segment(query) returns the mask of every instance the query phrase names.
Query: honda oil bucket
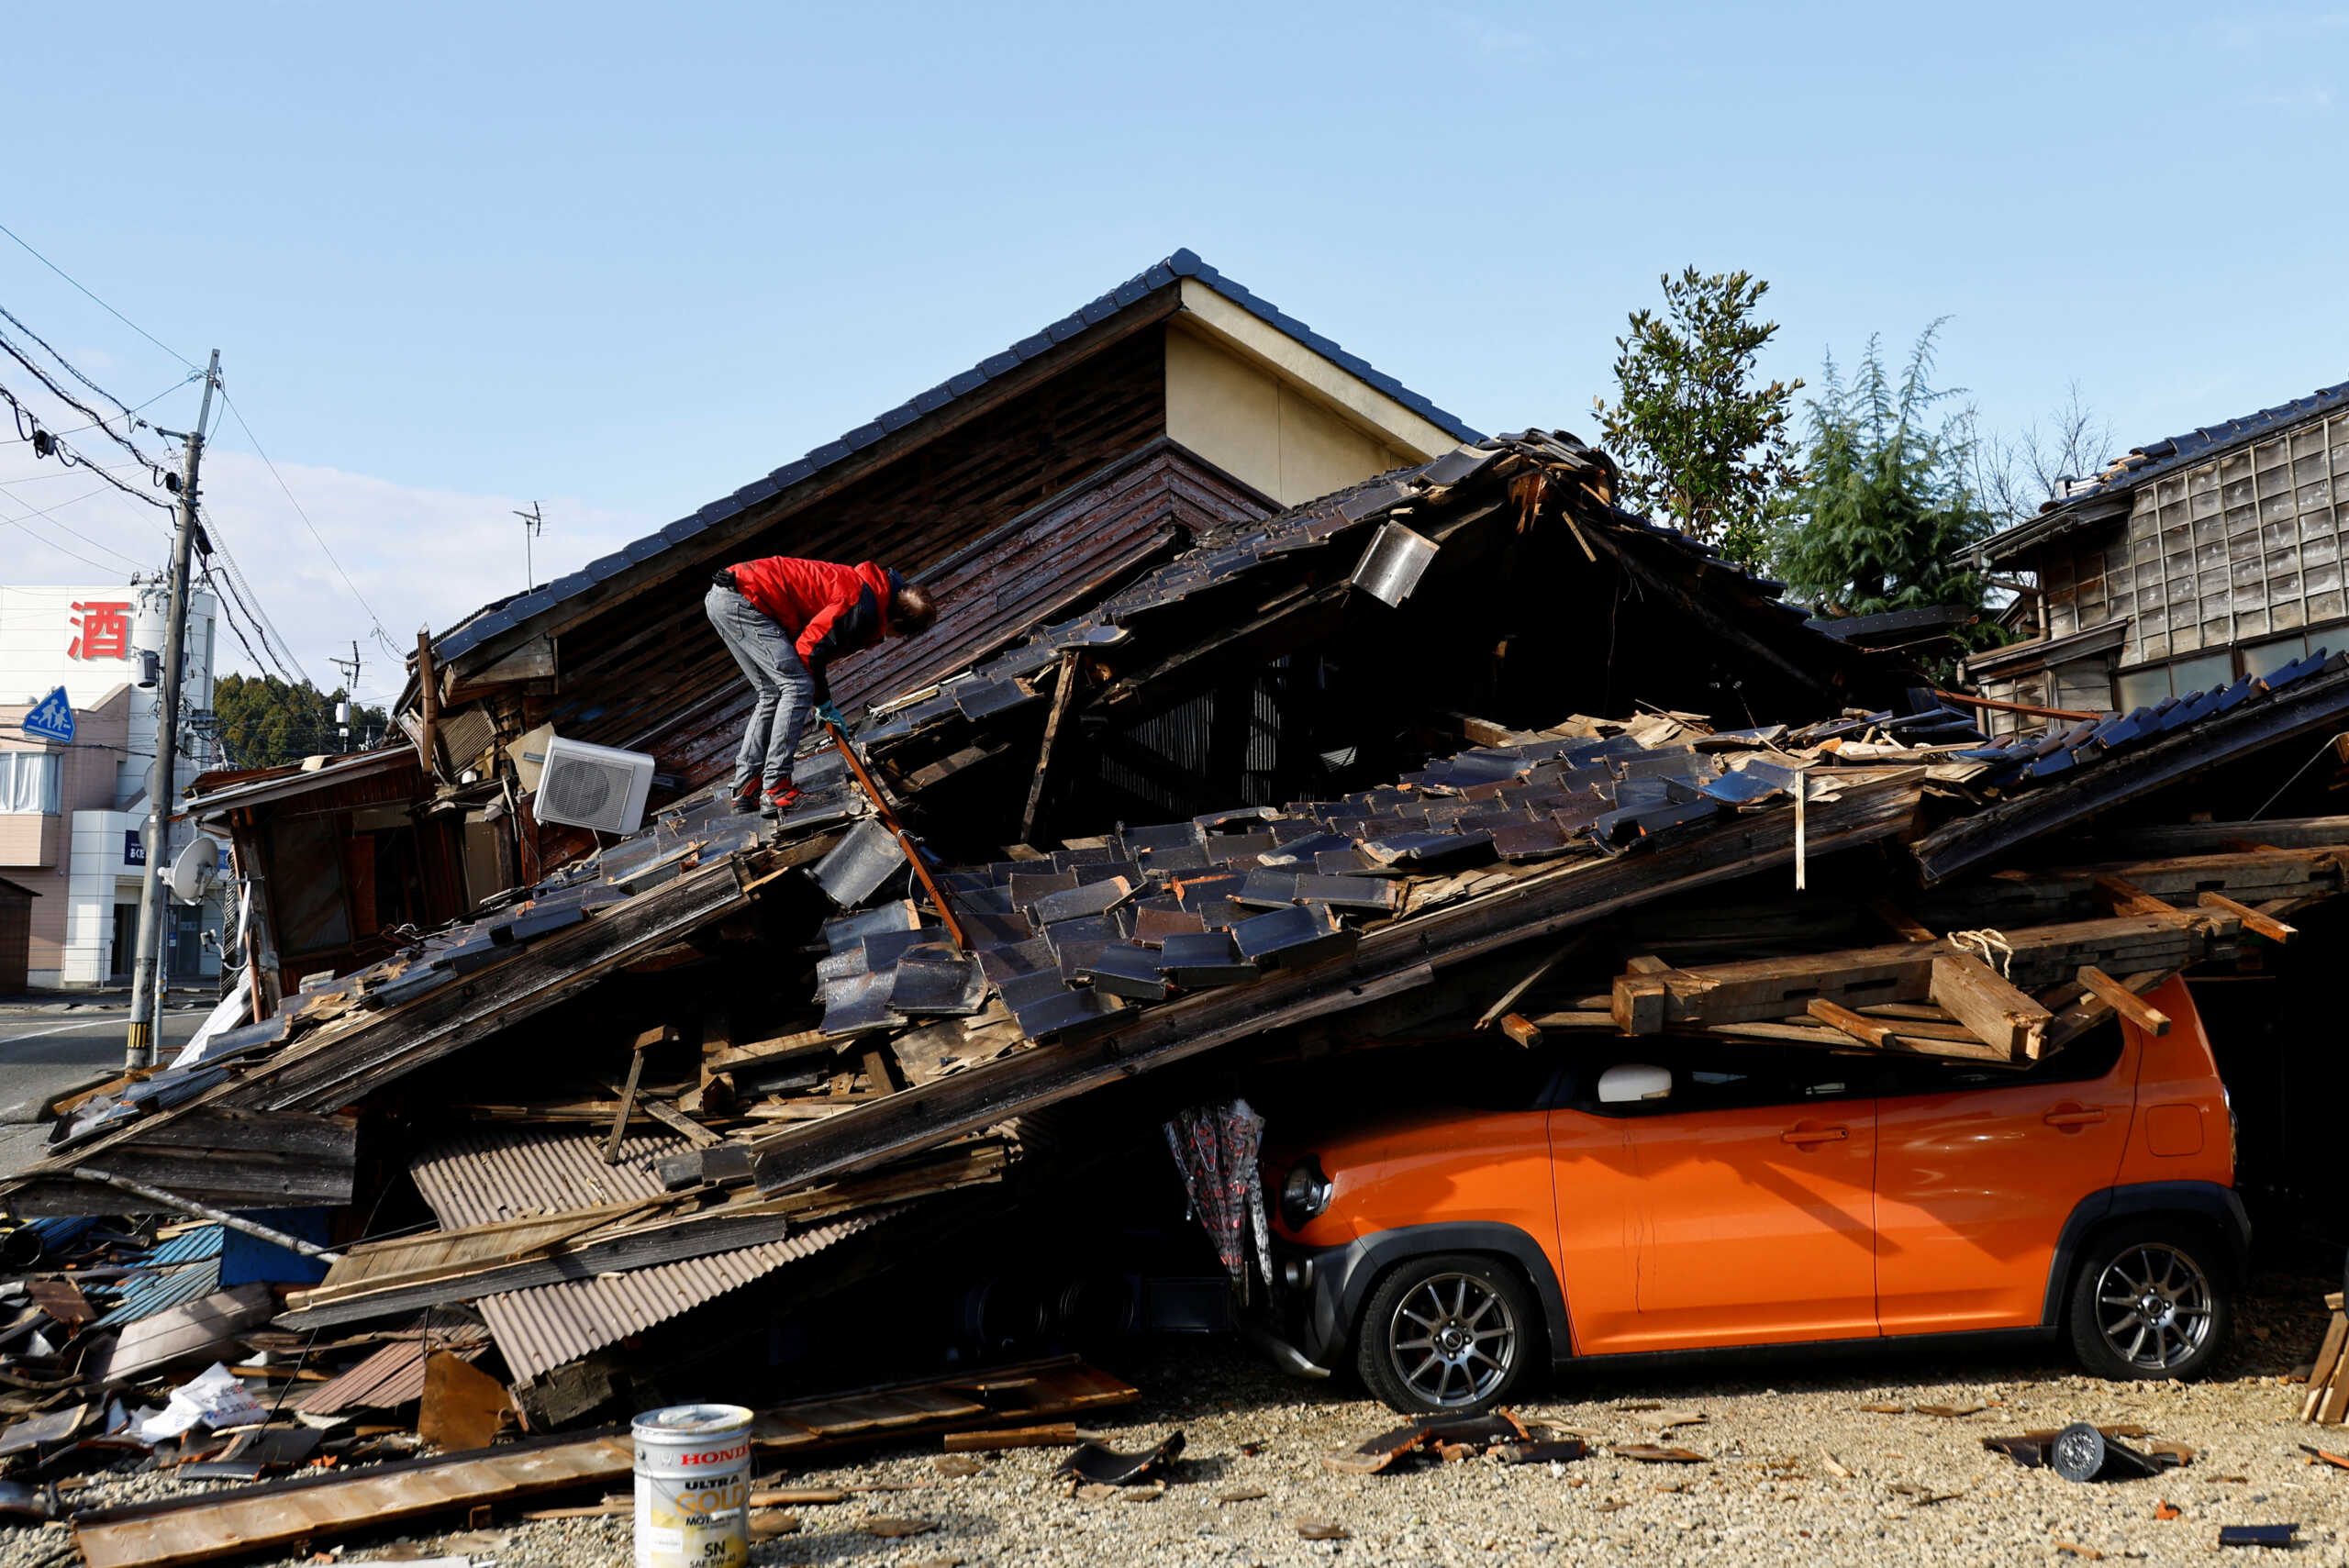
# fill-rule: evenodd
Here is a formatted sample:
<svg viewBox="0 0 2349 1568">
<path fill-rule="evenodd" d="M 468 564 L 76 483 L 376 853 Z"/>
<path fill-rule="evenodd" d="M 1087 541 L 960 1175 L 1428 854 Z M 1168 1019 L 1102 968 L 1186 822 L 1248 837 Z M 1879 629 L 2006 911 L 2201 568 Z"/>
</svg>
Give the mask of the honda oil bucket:
<svg viewBox="0 0 2349 1568">
<path fill-rule="evenodd" d="M 704 1404 L 667 1407 L 639 1416 L 633 1422 L 635 1568 L 744 1568 L 748 1561 L 748 1496 L 751 1450 L 750 1409 L 728 1405 Z"/>
</svg>

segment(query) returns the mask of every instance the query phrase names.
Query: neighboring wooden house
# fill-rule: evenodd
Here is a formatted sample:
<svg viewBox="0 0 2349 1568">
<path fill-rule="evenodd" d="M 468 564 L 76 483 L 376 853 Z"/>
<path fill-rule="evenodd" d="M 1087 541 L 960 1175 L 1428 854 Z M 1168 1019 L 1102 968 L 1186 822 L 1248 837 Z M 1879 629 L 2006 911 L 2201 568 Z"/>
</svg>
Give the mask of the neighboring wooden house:
<svg viewBox="0 0 2349 1568">
<path fill-rule="evenodd" d="M 1968 673 L 1991 698 L 2075 711 L 2130 710 L 2272 671 L 2318 648 L 2349 649 L 2349 605 L 2343 578 L 2344 540 L 2349 540 L 2349 382 L 2280 406 L 2132 450 L 2026 521 L 1986 541 L 1979 554 L 1992 570 L 2036 584 L 2015 615 L 2031 639 L 1970 657 Z M 1992 715 L 2002 730 L 2036 721 Z"/>
<path fill-rule="evenodd" d="M 240 873 L 265 880 L 254 929 L 273 989 L 321 970 L 344 971 L 380 957 L 398 927 L 437 925 L 593 842 L 585 834 L 534 825 L 509 747 L 541 728 L 572 739 L 653 754 L 662 772 L 655 804 L 699 787 L 729 769 L 751 694 L 704 617 L 703 598 L 716 567 L 769 553 L 880 562 L 939 590 L 942 613 L 930 634 L 841 662 L 830 679 L 844 710 L 920 685 L 1100 599 L 1207 530 L 1258 518 L 1479 438 L 1478 432 L 1183 250 L 1080 309 L 856 429 L 622 550 L 534 590 L 488 606 L 432 639 L 427 671 L 438 703 L 427 733 L 416 670 L 399 706 L 432 769 L 373 766 L 220 778 L 194 808 L 234 838 Z M 304 929 L 284 924 L 298 895 Z"/>
</svg>

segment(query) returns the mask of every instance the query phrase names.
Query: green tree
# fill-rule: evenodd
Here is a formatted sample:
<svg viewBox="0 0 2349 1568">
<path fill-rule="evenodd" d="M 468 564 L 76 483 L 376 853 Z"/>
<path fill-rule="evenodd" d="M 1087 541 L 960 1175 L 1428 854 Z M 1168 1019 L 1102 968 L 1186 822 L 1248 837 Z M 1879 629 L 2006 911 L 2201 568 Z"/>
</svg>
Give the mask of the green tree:
<svg viewBox="0 0 2349 1568">
<path fill-rule="evenodd" d="M 345 692 L 320 693 L 306 681 L 295 685 L 273 675 L 253 678 L 232 673 L 215 681 L 213 701 L 218 733 L 231 767 L 247 768 L 275 766 L 310 755 L 338 753 L 345 747 L 334 713 Z M 383 708 L 353 706 L 350 745 L 355 750 L 382 736 L 386 725 Z"/>
<path fill-rule="evenodd" d="M 1963 560 L 1967 547 L 1988 536 L 1997 523 L 1974 484 L 1976 446 L 1970 410 L 1940 408 L 1960 393 L 1930 385 L 1938 320 L 1920 335 L 1898 377 L 1887 366 L 1875 338 L 1848 382 L 1831 356 L 1824 367 L 1822 394 L 1808 401 L 1810 439 L 1804 483 L 1785 497 L 1774 539 L 1773 563 L 1793 595 L 1829 613 L 1865 615 L 1943 605 L 1982 607 L 1987 582 Z M 1978 623 L 1960 634 L 1977 646 L 1998 639 L 1996 627 Z"/>
<path fill-rule="evenodd" d="M 1665 296 L 1663 315 L 1643 309 L 1631 313 L 1615 367 L 1620 402 L 1596 401 L 1607 448 L 1623 468 L 1624 506 L 1670 517 L 1677 526 L 1748 568 L 1763 565 L 1769 537 L 1767 522 L 1774 495 L 1799 480 L 1788 423 L 1793 396 L 1803 382 L 1759 384 L 1757 358 L 1778 327 L 1753 317 L 1769 284 L 1742 271 L 1706 276 L 1692 266 L 1661 280 Z"/>
</svg>

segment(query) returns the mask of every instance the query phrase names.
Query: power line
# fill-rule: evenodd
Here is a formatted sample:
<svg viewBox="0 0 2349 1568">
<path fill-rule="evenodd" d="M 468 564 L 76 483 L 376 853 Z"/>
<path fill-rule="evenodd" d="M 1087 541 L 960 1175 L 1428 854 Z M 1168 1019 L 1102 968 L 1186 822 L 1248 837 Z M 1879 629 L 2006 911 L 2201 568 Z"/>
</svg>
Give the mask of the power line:
<svg viewBox="0 0 2349 1568">
<path fill-rule="evenodd" d="M 5 234 L 68 284 L 153 345 L 200 376 L 202 369 L 187 358 L 161 342 L 80 283 L 5 225 L 0 225 L 0 234 Z"/>
<path fill-rule="evenodd" d="M 216 519 L 207 512 L 202 517 L 206 540 L 209 546 L 199 572 L 207 584 L 212 586 L 224 613 L 233 623 L 235 613 L 240 611 L 270 656 L 265 662 L 246 644 L 248 653 L 263 670 L 273 670 L 289 682 L 309 682 L 309 678 L 291 651 L 290 643 L 259 607 L 259 597 L 221 540 Z M 211 567 L 216 559 L 222 567 L 217 577 Z"/>
<path fill-rule="evenodd" d="M 159 471 L 161 466 L 139 448 L 127 433 L 116 431 L 106 417 L 63 388 L 4 334 L 0 334 L 0 351 L 6 352 L 37 378 L 57 398 L 92 421 L 95 426 L 141 462 Z M 87 383 L 86 378 L 50 349 L 49 352 L 78 378 Z M 11 315 L 0 308 L 0 316 L 21 327 Z M 121 407 L 120 401 L 101 390 L 100 394 Z"/>
<path fill-rule="evenodd" d="M 261 445 L 237 405 L 223 388 L 221 395 L 223 401 L 300 517 L 317 543 L 355 599 L 370 617 L 372 634 L 395 659 L 402 657 L 401 651 L 394 645 L 383 628 L 379 617 L 345 570 Z"/>
<path fill-rule="evenodd" d="M 128 430 L 142 423 L 132 409 L 113 394 L 95 382 L 45 339 L 6 308 L 0 306 L 0 315 L 38 345 L 76 381 L 114 406 L 127 422 L 125 435 L 118 438 L 128 443 Z M 104 418 L 88 410 L 83 410 L 96 421 L 98 428 L 107 428 Z"/>
<path fill-rule="evenodd" d="M 4 385 L 0 385 L 0 400 L 5 400 L 15 412 L 20 438 L 33 442 L 39 455 L 56 455 L 65 467 L 87 466 L 95 476 L 135 499 L 168 511 L 172 509 L 172 504 L 143 493 L 135 486 L 111 474 L 105 467 L 93 463 L 83 454 L 41 427 L 38 416 Z M 150 476 L 160 474 L 164 471 L 149 462 Z M 31 433 L 25 434 L 28 425 Z"/>
</svg>

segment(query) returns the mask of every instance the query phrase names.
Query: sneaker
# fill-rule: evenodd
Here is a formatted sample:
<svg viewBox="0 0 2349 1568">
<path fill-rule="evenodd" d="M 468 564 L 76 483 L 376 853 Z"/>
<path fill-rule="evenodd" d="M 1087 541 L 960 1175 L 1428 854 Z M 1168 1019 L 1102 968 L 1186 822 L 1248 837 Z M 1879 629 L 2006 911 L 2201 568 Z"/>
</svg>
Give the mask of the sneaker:
<svg viewBox="0 0 2349 1568">
<path fill-rule="evenodd" d="M 763 806 L 763 786 L 761 781 L 754 778 L 736 791 L 731 797 L 732 810 L 737 814 L 748 814 L 761 810 Z"/>
<path fill-rule="evenodd" d="M 804 793 L 795 785 L 787 784 L 767 793 L 760 808 L 763 815 L 779 817 L 796 809 Z"/>
</svg>

